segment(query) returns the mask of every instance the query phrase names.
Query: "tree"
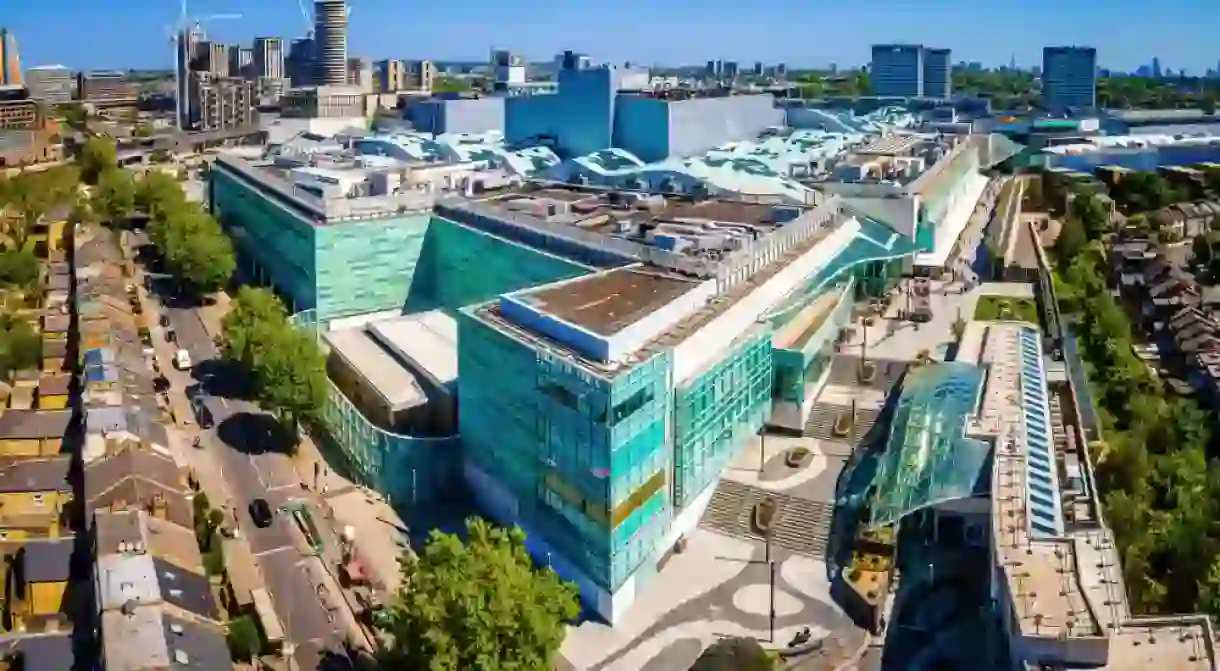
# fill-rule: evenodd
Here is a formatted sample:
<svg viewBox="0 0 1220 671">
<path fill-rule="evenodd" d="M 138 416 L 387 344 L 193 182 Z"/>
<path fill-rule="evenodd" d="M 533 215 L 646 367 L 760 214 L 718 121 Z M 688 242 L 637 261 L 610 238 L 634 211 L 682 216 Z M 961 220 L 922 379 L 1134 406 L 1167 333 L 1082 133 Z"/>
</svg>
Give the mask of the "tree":
<svg viewBox="0 0 1220 671">
<path fill-rule="evenodd" d="M 153 218 L 165 215 L 172 210 L 180 208 L 187 202 L 180 184 L 172 177 L 160 171 L 148 171 L 139 182 L 135 191 L 135 208 Z"/>
<path fill-rule="evenodd" d="M 78 172 L 71 166 L 58 166 L 41 172 L 25 172 L 10 180 L 5 181 L 0 189 L 0 203 L 6 203 L 15 210 L 18 216 L 8 218 L 4 233 L 13 248 L 20 249 L 25 247 L 30 231 L 54 208 L 75 201 L 77 196 Z"/>
<path fill-rule="evenodd" d="M 1069 261 L 1080 253 L 1087 244 L 1087 238 L 1082 225 L 1072 217 L 1062 221 L 1060 230 L 1055 243 L 1055 250 L 1060 260 Z"/>
<path fill-rule="evenodd" d="M 771 671 L 777 668 L 774 657 L 755 639 L 739 637 L 721 639 L 706 649 L 690 668 L 690 671 Z"/>
<path fill-rule="evenodd" d="M 232 619 L 229 623 L 227 641 L 232 658 L 239 661 L 249 661 L 260 653 L 262 648 L 262 642 L 260 633 L 253 619 L 248 615 L 242 615 Z"/>
<path fill-rule="evenodd" d="M 117 168 L 117 152 L 113 142 L 100 137 L 92 137 L 85 142 L 80 151 L 77 161 L 80 171 L 81 179 L 88 184 L 96 184 L 102 173 L 108 169 Z"/>
<path fill-rule="evenodd" d="M 564 636 L 564 623 L 578 616 L 580 609 L 575 585 L 560 579 L 551 568 L 536 569 L 526 550 L 524 533 L 518 528 L 502 529 L 476 518 L 467 521 L 467 543 L 452 535 L 433 530 L 422 556 L 404 555 L 402 562 L 402 584 L 388 611 L 388 628 L 395 642 L 386 655 L 389 668 L 549 671 Z"/>
<path fill-rule="evenodd" d="M 31 249 L 8 249 L 0 251 L 0 286 L 28 288 L 33 288 L 40 276 L 41 262 Z"/>
<path fill-rule="evenodd" d="M 265 349 L 255 359 L 253 373 L 257 396 L 262 405 L 276 414 L 292 437 L 297 436 L 296 426 L 299 422 L 315 420 L 327 400 L 328 388 L 324 357 L 314 336 L 308 332 L 288 326 L 273 333 Z"/>
<path fill-rule="evenodd" d="M 84 131 L 87 127 L 87 114 L 80 103 L 64 103 L 56 106 L 56 111 L 63 119 L 66 125 L 78 131 Z"/>
<path fill-rule="evenodd" d="M 201 212 L 183 212 L 171 218 L 170 230 L 161 252 L 172 275 L 190 291 L 197 293 L 209 293 L 220 289 L 229 281 L 236 266 L 235 256 L 231 241 L 211 216 Z"/>
<path fill-rule="evenodd" d="M 222 322 L 223 344 L 222 351 L 225 358 L 239 363 L 248 370 L 254 367 L 255 353 L 266 351 L 275 332 L 288 327 L 287 314 L 283 303 L 268 289 L 241 286 Z"/>
<path fill-rule="evenodd" d="M 135 209 L 136 188 L 133 176 L 129 171 L 119 168 L 108 168 L 101 173 L 94 188 L 92 209 L 106 221 L 112 224 L 123 222 L 132 215 Z"/>
<path fill-rule="evenodd" d="M 7 379 L 12 371 L 27 369 L 37 369 L 42 362 L 42 344 L 40 335 L 33 330 L 26 321 L 4 314 L 0 319 L 0 377 Z"/>
</svg>

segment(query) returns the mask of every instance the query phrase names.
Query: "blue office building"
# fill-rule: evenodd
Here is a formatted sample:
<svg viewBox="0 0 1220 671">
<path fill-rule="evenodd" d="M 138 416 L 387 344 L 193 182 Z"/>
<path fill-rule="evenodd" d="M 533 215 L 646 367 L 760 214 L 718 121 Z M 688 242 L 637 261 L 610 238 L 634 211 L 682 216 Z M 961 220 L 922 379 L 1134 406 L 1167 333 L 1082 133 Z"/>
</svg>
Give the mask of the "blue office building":
<svg viewBox="0 0 1220 671">
<path fill-rule="evenodd" d="M 920 45 L 910 45 L 886 44 L 888 45 L 873 45 L 870 69 L 870 82 L 873 95 L 884 97 L 923 97 L 924 63 L 925 49 Z"/>
<path fill-rule="evenodd" d="M 600 67 L 581 70 L 560 71 L 558 93 L 514 98 L 505 101 L 505 139 L 510 146 L 547 145 L 563 157 L 583 156 L 609 148 L 622 149 L 646 162 L 660 161 L 675 156 L 693 156 L 732 141 L 752 140 L 768 127 L 783 125 L 784 114 L 770 95 L 751 95 L 691 98 L 683 100 L 669 100 L 653 95 L 649 89 L 647 71 L 622 68 Z"/>
<path fill-rule="evenodd" d="M 944 100 L 950 99 L 952 91 L 952 81 L 951 50 L 943 48 L 926 48 L 923 55 L 923 97 Z"/>
<path fill-rule="evenodd" d="M 1042 88 L 1043 106 L 1048 110 L 1060 112 L 1070 109 L 1088 109 L 1096 107 L 1096 49 L 1089 47 L 1060 46 L 1043 48 Z"/>
</svg>

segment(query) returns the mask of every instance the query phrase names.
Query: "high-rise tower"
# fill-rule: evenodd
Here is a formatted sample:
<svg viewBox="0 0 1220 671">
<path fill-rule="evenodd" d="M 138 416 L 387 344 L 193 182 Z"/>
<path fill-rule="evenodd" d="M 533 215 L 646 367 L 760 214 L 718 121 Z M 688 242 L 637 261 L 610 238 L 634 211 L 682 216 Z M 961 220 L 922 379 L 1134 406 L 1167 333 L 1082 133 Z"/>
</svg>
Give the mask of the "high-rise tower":
<svg viewBox="0 0 1220 671">
<path fill-rule="evenodd" d="M 347 6 L 345 0 L 316 0 L 315 5 L 315 40 L 317 76 L 318 85 L 345 85 L 347 81 Z"/>
<path fill-rule="evenodd" d="M 7 85 L 22 85 L 22 78 L 17 43 L 14 35 L 6 29 L 0 29 L 0 84 Z"/>
</svg>

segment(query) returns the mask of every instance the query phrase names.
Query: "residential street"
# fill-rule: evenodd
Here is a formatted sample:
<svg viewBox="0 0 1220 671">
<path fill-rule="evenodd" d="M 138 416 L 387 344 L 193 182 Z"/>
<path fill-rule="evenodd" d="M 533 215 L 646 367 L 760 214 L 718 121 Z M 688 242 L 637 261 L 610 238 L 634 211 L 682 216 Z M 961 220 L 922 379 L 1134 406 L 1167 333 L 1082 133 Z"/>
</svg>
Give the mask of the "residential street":
<svg viewBox="0 0 1220 671">
<path fill-rule="evenodd" d="M 314 519 L 333 566 L 338 544 L 318 506 L 319 497 L 302 486 L 290 456 L 275 442 L 272 417 L 251 402 L 229 397 L 240 381 L 218 361 L 218 353 L 197 309 L 160 304 L 157 280 L 150 295 L 177 335 L 177 345 L 165 343 L 167 348 L 186 348 L 194 365 L 189 373 L 173 370 L 165 371 L 176 391 L 181 390 L 201 403 L 207 413 L 194 413 L 193 422 L 197 424 L 204 414 L 210 419 L 209 428 L 193 431 L 201 440 L 201 448 L 189 455 L 197 470 L 211 472 L 213 484 L 224 489 L 228 505 L 257 562 L 289 642 L 295 646 L 294 659 L 299 670 L 350 668 L 340 656 L 345 638 L 360 643 L 360 635 L 334 581 L 328 576 L 289 513 L 277 510 L 288 502 L 305 504 Z M 269 528 L 257 528 L 247 511 L 251 501 L 263 498 L 277 511 Z M 162 328 L 154 337 L 165 342 Z M 226 503 L 213 497 L 214 506 Z"/>
</svg>

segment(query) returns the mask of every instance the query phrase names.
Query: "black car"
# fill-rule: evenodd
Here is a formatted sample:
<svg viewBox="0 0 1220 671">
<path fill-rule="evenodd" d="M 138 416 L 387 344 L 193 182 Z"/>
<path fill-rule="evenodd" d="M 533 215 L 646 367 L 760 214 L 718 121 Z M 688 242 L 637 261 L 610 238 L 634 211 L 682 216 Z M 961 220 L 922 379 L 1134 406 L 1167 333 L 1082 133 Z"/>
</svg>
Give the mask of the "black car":
<svg viewBox="0 0 1220 671">
<path fill-rule="evenodd" d="M 266 528 L 270 526 L 272 522 L 273 516 L 272 510 L 267 501 L 261 498 L 252 500 L 249 506 L 250 517 L 258 528 Z"/>
</svg>

